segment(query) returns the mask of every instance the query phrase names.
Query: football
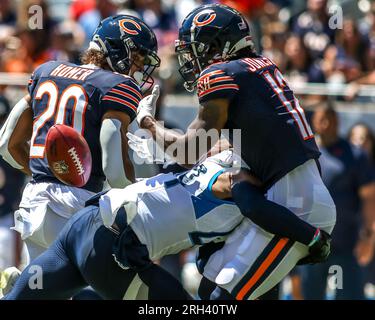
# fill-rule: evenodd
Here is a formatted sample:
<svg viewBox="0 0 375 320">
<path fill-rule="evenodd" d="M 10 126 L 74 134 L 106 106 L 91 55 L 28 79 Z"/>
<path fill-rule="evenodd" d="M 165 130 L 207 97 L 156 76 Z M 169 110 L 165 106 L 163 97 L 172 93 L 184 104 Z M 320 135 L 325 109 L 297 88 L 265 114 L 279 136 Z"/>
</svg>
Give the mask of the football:
<svg viewBox="0 0 375 320">
<path fill-rule="evenodd" d="M 91 173 L 92 163 L 91 153 L 85 138 L 72 127 L 60 124 L 56 124 L 49 129 L 46 139 L 46 154 L 49 167 L 57 179 L 66 184 L 77 187 L 81 187 L 85 185 L 89 179 Z"/>
</svg>

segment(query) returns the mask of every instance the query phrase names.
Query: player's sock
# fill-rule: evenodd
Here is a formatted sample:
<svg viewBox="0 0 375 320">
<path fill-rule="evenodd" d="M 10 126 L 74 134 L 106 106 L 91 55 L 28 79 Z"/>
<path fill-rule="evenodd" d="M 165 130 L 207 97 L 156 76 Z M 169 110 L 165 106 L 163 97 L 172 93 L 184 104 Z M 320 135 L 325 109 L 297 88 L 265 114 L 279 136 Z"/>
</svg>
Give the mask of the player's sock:
<svg viewBox="0 0 375 320">
<path fill-rule="evenodd" d="M 149 295 L 148 300 L 192 300 L 191 296 L 185 290 L 180 282 L 169 273 L 154 263 L 152 266 L 144 270 L 138 272 L 140 279 L 148 286 L 149 290 Z"/>
<path fill-rule="evenodd" d="M 232 197 L 238 207 L 243 215 L 249 218 L 256 224 L 265 230 L 273 234 L 288 238 L 292 240 L 300 242 L 306 245 L 310 246 L 316 241 L 319 234 L 318 229 L 297 217 L 295 214 L 285 207 L 266 199 L 260 190 L 246 181 L 242 181 L 232 186 Z"/>
</svg>

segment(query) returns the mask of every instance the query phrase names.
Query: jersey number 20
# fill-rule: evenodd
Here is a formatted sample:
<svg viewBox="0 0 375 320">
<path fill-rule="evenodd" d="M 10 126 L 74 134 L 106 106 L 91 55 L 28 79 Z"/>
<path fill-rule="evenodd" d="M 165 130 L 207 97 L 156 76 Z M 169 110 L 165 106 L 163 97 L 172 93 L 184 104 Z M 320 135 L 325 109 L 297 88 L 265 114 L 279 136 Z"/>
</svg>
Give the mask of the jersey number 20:
<svg viewBox="0 0 375 320">
<path fill-rule="evenodd" d="M 38 135 L 40 129 L 45 125 L 47 121 L 54 117 L 54 124 L 64 124 L 67 104 L 70 99 L 74 99 L 74 104 L 72 112 L 72 123 L 66 125 L 70 125 L 75 129 L 82 134 L 84 129 L 84 116 L 88 102 L 87 94 L 81 86 L 74 84 L 71 85 L 66 88 L 59 98 L 59 91 L 55 83 L 49 80 L 42 83 L 39 87 L 34 98 L 36 100 L 40 100 L 44 95 L 48 95 L 48 99 L 46 108 L 35 120 L 33 124 L 33 131 L 31 139 L 30 152 L 30 158 L 44 158 L 45 144 L 36 144 L 35 140 Z"/>
</svg>

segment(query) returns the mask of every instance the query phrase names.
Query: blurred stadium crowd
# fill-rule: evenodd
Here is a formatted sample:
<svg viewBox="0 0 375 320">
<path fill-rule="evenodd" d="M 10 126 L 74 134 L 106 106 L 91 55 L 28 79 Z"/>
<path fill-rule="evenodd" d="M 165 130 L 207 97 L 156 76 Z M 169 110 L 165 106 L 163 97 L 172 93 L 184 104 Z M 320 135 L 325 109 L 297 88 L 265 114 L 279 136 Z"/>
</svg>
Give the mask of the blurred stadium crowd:
<svg viewBox="0 0 375 320">
<path fill-rule="evenodd" d="M 343 270 L 343 289 L 337 288 L 335 297 L 346 299 L 375 298 L 375 270 L 373 237 L 369 236 L 371 221 L 375 221 L 375 137 L 373 131 L 375 126 L 359 125 L 353 128 L 348 136 L 339 141 L 340 123 L 332 107 L 336 102 L 373 104 L 375 95 L 358 95 L 361 85 L 375 85 L 375 1 L 365 0 L 338 0 L 334 1 L 318 0 L 224 0 L 220 1 L 178 0 L 62 0 L 55 1 L 33 0 L 0 0 L 0 73 L 0 111 L 1 123 L 5 120 L 14 100 L 25 93 L 26 87 L 15 87 L 8 85 L 6 73 L 30 74 L 38 65 L 50 60 L 61 60 L 79 63 L 80 55 L 87 47 L 91 37 L 100 20 L 116 13 L 132 14 L 142 18 L 156 33 L 159 45 L 159 53 L 162 63 L 156 75 L 157 80 L 162 86 L 163 96 L 174 94 L 186 94 L 182 85 L 182 80 L 177 71 L 179 67 L 174 52 L 174 40 L 178 38 L 178 27 L 187 13 L 197 6 L 205 3 L 220 2 L 236 8 L 248 18 L 257 50 L 274 61 L 292 84 L 320 83 L 330 85 L 348 84 L 341 93 L 330 97 L 305 92 L 300 95 L 303 107 L 311 110 L 313 128 L 321 135 L 323 177 L 336 202 L 338 213 L 332 260 L 325 266 L 297 268 L 284 285 L 284 294 L 279 297 L 297 299 L 308 298 L 315 299 L 332 298 L 331 291 L 326 291 L 326 279 L 330 265 L 340 265 Z M 13 222 L 12 212 L 17 208 L 24 183 L 24 176 L 0 159 L 0 269 L 22 263 L 22 242 L 9 229 Z M 194 268 L 189 263 L 191 254 L 181 256 L 168 258 L 162 263 L 178 277 L 183 277 L 186 285 L 194 289 Z M 42 29 L 30 29 L 30 19 L 35 12 L 29 9 L 38 4 L 42 10 Z M 346 152 L 345 145 L 349 140 L 363 151 L 352 149 Z M 362 155 L 367 157 L 364 163 Z M 169 170 L 180 170 L 174 167 Z"/>
</svg>

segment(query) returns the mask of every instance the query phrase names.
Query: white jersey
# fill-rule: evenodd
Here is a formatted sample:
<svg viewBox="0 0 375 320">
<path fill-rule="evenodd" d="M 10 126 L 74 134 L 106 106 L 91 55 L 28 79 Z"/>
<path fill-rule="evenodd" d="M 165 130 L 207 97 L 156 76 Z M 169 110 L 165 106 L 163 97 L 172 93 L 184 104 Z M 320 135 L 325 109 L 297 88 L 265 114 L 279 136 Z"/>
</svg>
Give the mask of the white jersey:
<svg viewBox="0 0 375 320">
<path fill-rule="evenodd" d="M 226 290 L 238 300 L 247 299 L 255 299 L 271 289 L 291 271 L 299 260 L 308 254 L 308 247 L 298 242 L 269 233 L 257 226 L 249 219 L 244 219 L 240 226 L 233 231 L 227 238 L 224 246 L 210 256 L 207 263 L 204 267 L 203 275 L 210 280 Z M 267 192 L 267 199 L 283 206 L 295 213 L 299 218 L 329 233 L 333 230 L 336 219 L 336 212 L 335 205 L 328 191 L 321 178 L 315 160 L 309 160 L 286 175 L 274 184 Z"/>
<path fill-rule="evenodd" d="M 128 215 L 128 222 L 142 243 L 146 245 L 151 259 L 158 259 L 165 255 L 177 253 L 185 249 L 213 241 L 221 241 L 241 223 L 243 217 L 234 202 L 221 200 L 213 196 L 211 188 L 220 174 L 231 169 L 231 151 L 225 151 L 204 161 L 204 162 L 183 174 L 178 175 L 168 174 L 162 174 L 139 182 L 120 190 L 112 190 L 102 197 L 100 206 L 102 211 L 106 208 L 120 208 L 113 204 L 120 199 L 128 198 L 122 204 L 126 203 L 125 208 Z M 132 215 L 130 202 L 136 202 L 136 212 Z M 109 201 L 113 203 L 104 204 Z"/>
</svg>

